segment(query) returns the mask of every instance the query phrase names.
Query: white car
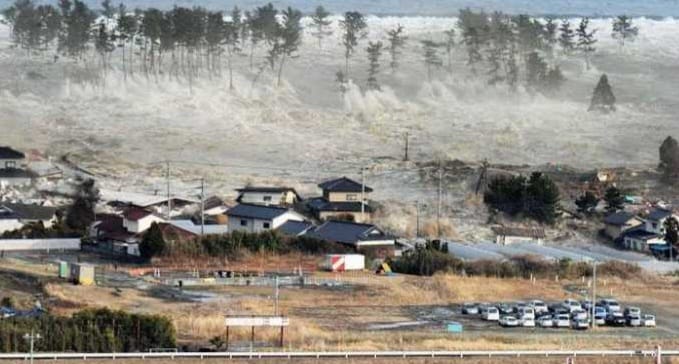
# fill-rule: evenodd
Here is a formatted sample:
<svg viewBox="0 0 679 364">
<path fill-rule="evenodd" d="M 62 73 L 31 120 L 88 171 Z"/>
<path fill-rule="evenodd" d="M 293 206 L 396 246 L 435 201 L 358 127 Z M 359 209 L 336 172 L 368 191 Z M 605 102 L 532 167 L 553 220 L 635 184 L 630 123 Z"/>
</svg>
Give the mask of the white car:
<svg viewBox="0 0 679 364">
<path fill-rule="evenodd" d="M 637 307 L 628 307 L 624 310 L 624 314 L 627 318 L 627 316 L 636 315 L 641 315 L 641 309 Z"/>
<path fill-rule="evenodd" d="M 647 327 L 655 327 L 656 325 L 656 319 L 654 315 L 645 314 L 647 315 L 643 315 L 641 320 L 642 324 L 642 326 Z"/>
<path fill-rule="evenodd" d="M 585 330 L 589 328 L 589 323 L 587 319 L 575 319 L 571 320 L 571 328 L 577 330 Z"/>
<path fill-rule="evenodd" d="M 520 321 L 521 326 L 526 327 L 535 327 L 536 325 L 536 323 L 534 319 L 532 318 L 521 318 Z"/>
<path fill-rule="evenodd" d="M 529 306 L 533 308 L 535 313 L 535 314 L 539 314 L 549 312 L 548 307 L 546 303 L 542 301 L 538 300 L 533 300 L 529 302 Z"/>
<path fill-rule="evenodd" d="M 554 327 L 554 321 L 552 317 L 548 316 L 542 316 L 536 320 L 537 325 L 540 327 L 546 328 L 550 328 Z"/>
<path fill-rule="evenodd" d="M 517 314 L 520 319 L 526 319 L 526 318 L 535 320 L 535 312 L 533 308 L 528 306 L 524 306 L 519 308 L 518 309 Z"/>
<path fill-rule="evenodd" d="M 490 321 L 499 321 L 500 317 L 500 315 L 499 310 L 495 307 L 483 307 L 481 311 L 481 315 L 483 320 Z"/>
<path fill-rule="evenodd" d="M 626 317 L 626 324 L 629 326 L 633 327 L 637 327 L 642 326 L 642 320 L 640 315 L 636 314 L 631 314 Z"/>
<path fill-rule="evenodd" d="M 582 310 L 582 306 L 581 305 L 577 300 L 571 299 L 568 299 L 564 300 L 563 305 L 569 312 L 573 312 L 575 310 Z"/>
<path fill-rule="evenodd" d="M 618 312 L 621 311 L 621 307 L 619 303 L 616 300 L 612 299 L 603 299 L 599 301 L 599 305 L 603 306 L 607 311 L 609 314 L 614 312 Z"/>
<path fill-rule="evenodd" d="M 566 328 L 570 327 L 570 319 L 568 314 L 558 314 L 553 317 L 553 326 L 559 328 Z"/>
<path fill-rule="evenodd" d="M 499 324 L 504 327 L 515 327 L 519 326 L 519 321 L 516 317 L 512 316 L 504 316 L 499 320 Z"/>
<path fill-rule="evenodd" d="M 571 312 L 571 319 L 583 320 L 587 320 L 588 318 L 588 313 L 585 311 L 581 309 L 576 309 L 572 311 Z"/>
</svg>

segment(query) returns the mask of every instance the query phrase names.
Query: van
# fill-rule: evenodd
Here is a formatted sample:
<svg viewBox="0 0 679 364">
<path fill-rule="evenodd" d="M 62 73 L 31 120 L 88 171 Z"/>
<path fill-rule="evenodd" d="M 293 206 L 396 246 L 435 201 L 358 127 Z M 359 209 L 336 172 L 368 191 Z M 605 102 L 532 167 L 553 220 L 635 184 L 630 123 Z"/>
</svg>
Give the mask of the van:
<svg viewBox="0 0 679 364">
<path fill-rule="evenodd" d="M 610 314 L 614 312 L 618 312 L 621 311 L 621 307 L 619 303 L 616 300 L 612 299 L 604 299 L 600 300 L 599 305 L 603 306 L 607 311 Z"/>
<path fill-rule="evenodd" d="M 532 307 L 524 306 L 525 307 L 520 307 L 518 310 L 518 317 L 521 319 L 530 319 L 534 320 L 535 318 L 535 311 Z"/>
<path fill-rule="evenodd" d="M 499 310 L 495 307 L 484 307 L 482 311 L 482 318 L 487 321 L 499 321 L 500 317 L 500 315 Z"/>
</svg>

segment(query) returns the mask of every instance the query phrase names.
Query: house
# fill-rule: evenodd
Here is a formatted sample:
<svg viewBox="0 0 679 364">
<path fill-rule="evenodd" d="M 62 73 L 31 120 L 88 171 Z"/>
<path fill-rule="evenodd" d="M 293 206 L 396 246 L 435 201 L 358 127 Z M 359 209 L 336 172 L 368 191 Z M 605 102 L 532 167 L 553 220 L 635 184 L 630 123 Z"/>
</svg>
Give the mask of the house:
<svg viewBox="0 0 679 364">
<path fill-rule="evenodd" d="M 149 194 L 101 189 L 100 192 L 100 198 L 110 206 L 122 209 L 127 209 L 131 207 L 139 208 L 167 215 L 167 206 L 169 201 L 172 207 L 172 216 L 177 216 L 182 214 L 181 209 L 190 205 L 195 205 L 200 202 L 190 198 L 173 196 L 168 199 L 167 195 Z"/>
<path fill-rule="evenodd" d="M 542 244 L 545 238 L 545 232 L 543 228 L 535 227 L 528 228 L 516 227 L 499 226 L 497 227 L 493 227 L 492 229 L 496 235 L 496 244 L 505 245 L 522 242 L 529 242 L 538 244 Z"/>
<path fill-rule="evenodd" d="M 228 209 L 228 207 L 222 199 L 216 196 L 212 196 L 208 198 L 203 202 L 203 214 L 207 216 L 216 216 L 225 214 Z"/>
<path fill-rule="evenodd" d="M 276 229 L 288 221 L 305 221 L 304 216 L 290 209 L 283 207 L 258 205 L 241 203 L 232 208 L 227 211 L 228 221 L 228 228 L 230 232 L 239 231 L 253 233 L 259 233 L 268 230 Z"/>
<path fill-rule="evenodd" d="M 0 146 L 0 169 L 22 169 L 25 165 L 25 161 L 26 157 L 24 153 L 18 151 L 6 146 Z"/>
<path fill-rule="evenodd" d="M 626 249 L 645 252 L 651 252 L 656 247 L 662 246 L 663 247 L 667 245 L 663 237 L 653 232 L 645 231 L 642 229 L 633 229 L 624 233 L 622 237 L 622 242 Z"/>
<path fill-rule="evenodd" d="M 37 205 L 10 203 L 0 203 L 0 233 L 19 229 L 23 227 L 24 225 L 32 223 L 40 223 L 46 228 L 50 228 L 57 222 L 56 208 Z"/>
<path fill-rule="evenodd" d="M 296 237 L 297 236 L 301 236 L 305 234 L 315 226 L 311 223 L 306 221 L 299 221 L 289 220 L 280 226 L 276 229 L 279 233 L 283 235 Z"/>
<path fill-rule="evenodd" d="M 393 256 L 395 248 L 395 242 L 396 238 L 387 234 L 376 226 L 371 224 L 358 223 L 346 221 L 329 220 L 319 226 L 308 231 L 305 235 L 306 236 L 320 240 L 348 245 L 353 247 L 358 251 L 371 251 L 374 255 L 382 257 Z"/>
<path fill-rule="evenodd" d="M 5 168 L 0 170 L 0 188 L 3 188 L 13 186 L 24 186 L 31 185 L 37 176 L 36 174 L 28 170 L 16 168 Z"/>
<path fill-rule="evenodd" d="M 150 228 L 153 223 L 158 223 L 166 221 L 161 217 L 148 210 L 135 207 L 127 209 L 123 215 L 123 226 L 127 232 L 134 234 L 139 234 L 144 232 Z"/>
<path fill-rule="evenodd" d="M 283 206 L 291 206 L 302 200 L 301 198 L 294 188 L 286 187 L 261 187 L 247 186 L 249 187 L 241 188 L 236 190 L 239 194 L 236 201 L 240 203 L 253 204 Z"/>
<path fill-rule="evenodd" d="M 307 205 L 316 217 L 320 220 L 325 220 L 349 217 L 358 222 L 364 222 L 370 220 L 371 216 L 374 211 L 373 207 L 369 205 L 369 197 L 373 190 L 372 188 L 363 185 L 346 177 L 326 181 L 318 185 L 322 189 L 323 193 L 322 197 L 314 198 L 309 200 Z"/>
<path fill-rule="evenodd" d="M 616 240 L 621 237 L 623 233 L 644 224 L 644 221 L 632 214 L 627 212 L 621 211 L 609 215 L 604 219 L 605 227 L 604 232 L 610 239 Z"/>
<path fill-rule="evenodd" d="M 654 233 L 658 235 L 665 235 L 665 223 L 668 218 L 673 217 L 679 221 L 679 217 L 673 213 L 670 209 L 658 208 L 654 208 L 650 212 L 646 218 L 645 227 L 645 231 Z"/>
</svg>

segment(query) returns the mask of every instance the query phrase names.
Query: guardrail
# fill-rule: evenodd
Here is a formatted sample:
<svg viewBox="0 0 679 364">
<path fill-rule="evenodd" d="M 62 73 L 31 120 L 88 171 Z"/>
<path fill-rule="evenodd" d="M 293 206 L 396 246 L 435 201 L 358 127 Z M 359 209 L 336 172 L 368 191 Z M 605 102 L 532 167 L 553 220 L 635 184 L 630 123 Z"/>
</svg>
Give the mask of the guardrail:
<svg viewBox="0 0 679 364">
<path fill-rule="evenodd" d="M 516 351 L 357 351 L 347 352 L 335 351 L 313 352 L 159 352 L 137 353 L 33 353 L 32 358 L 36 360 L 77 360 L 100 359 L 190 359 L 288 359 L 303 358 L 330 359 L 344 358 L 348 359 L 375 358 L 476 358 L 483 357 L 487 358 L 500 357 L 514 358 L 525 357 L 640 357 L 679 356 L 679 350 L 656 350 L 582 350 L 524 351 L 520 350 Z M 30 353 L 12 353 L 8 354 L 0 354 L 0 360 L 28 360 L 32 357 Z"/>
</svg>

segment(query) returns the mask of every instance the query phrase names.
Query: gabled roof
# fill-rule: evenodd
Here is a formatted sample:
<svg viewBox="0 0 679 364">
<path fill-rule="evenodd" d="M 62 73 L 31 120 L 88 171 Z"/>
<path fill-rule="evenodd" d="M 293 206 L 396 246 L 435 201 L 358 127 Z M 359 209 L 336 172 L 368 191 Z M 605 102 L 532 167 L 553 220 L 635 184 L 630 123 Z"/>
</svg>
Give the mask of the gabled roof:
<svg viewBox="0 0 679 364">
<path fill-rule="evenodd" d="M 0 146 L 0 159 L 23 159 L 25 158 L 25 154 L 19 151 L 18 151 L 6 146 Z"/>
<path fill-rule="evenodd" d="M 323 182 L 318 185 L 323 191 L 330 192 L 362 192 L 362 185 L 359 183 L 346 177 L 339 178 Z M 365 192 L 372 192 L 373 189 L 365 185 Z"/>
<path fill-rule="evenodd" d="M 224 201 L 220 198 L 216 196 L 211 196 L 204 201 L 204 210 L 208 210 L 219 207 L 225 207 Z"/>
<path fill-rule="evenodd" d="M 309 200 L 308 206 L 313 210 L 319 212 L 361 212 L 361 201 L 328 202 L 325 198 L 320 197 Z M 366 213 L 370 213 L 374 211 L 373 207 L 366 201 L 364 209 Z"/>
<path fill-rule="evenodd" d="M 232 208 L 227 211 L 228 216 L 240 217 L 257 219 L 264 220 L 271 220 L 284 214 L 290 211 L 286 208 L 273 206 L 265 206 L 253 204 L 249 204 L 241 203 Z"/>
<path fill-rule="evenodd" d="M 642 240 L 646 241 L 657 238 L 661 238 L 662 237 L 654 233 L 645 231 L 642 229 L 634 229 L 632 230 L 627 232 L 623 234 L 624 237 L 628 237 L 634 239 Z"/>
<path fill-rule="evenodd" d="M 277 231 L 284 235 L 297 236 L 306 233 L 309 229 L 313 227 L 312 223 L 305 221 L 297 221 L 289 220 L 282 225 L 277 228 Z"/>
<path fill-rule="evenodd" d="M 12 212 L 17 218 L 25 220 L 51 220 L 56 215 L 57 208 L 44 206 L 24 204 L 4 203 L 0 203 L 0 207 L 3 207 Z"/>
<path fill-rule="evenodd" d="M 618 212 L 610 214 L 611 215 L 606 216 L 605 221 L 604 219 L 605 224 L 618 226 L 625 225 L 629 221 L 633 219 L 639 219 L 635 215 L 627 212 L 621 211 L 623 212 Z"/>
<path fill-rule="evenodd" d="M 147 210 L 135 207 L 133 207 L 126 210 L 123 215 L 126 220 L 135 221 L 137 221 L 146 217 L 153 214 L 152 212 Z"/>
<path fill-rule="evenodd" d="M 168 224 L 180 229 L 195 235 L 200 235 L 201 231 L 201 224 L 196 224 L 191 220 L 171 220 Z M 225 235 L 228 231 L 228 225 L 205 224 L 203 228 L 204 235 Z"/>
<path fill-rule="evenodd" d="M 236 189 L 236 191 L 241 193 L 246 192 L 258 192 L 265 193 L 269 192 L 274 193 L 293 192 L 297 195 L 296 189 L 289 187 L 266 186 L 247 186 L 242 188 Z"/>
<path fill-rule="evenodd" d="M 370 241 L 393 240 L 394 238 L 386 234 L 374 225 L 370 224 L 366 224 L 344 221 L 327 221 L 316 228 L 309 231 L 306 235 L 317 239 L 355 245 L 364 242 Z"/>
<path fill-rule="evenodd" d="M 659 221 L 668 217 L 672 215 L 674 213 L 670 210 L 659 208 L 654 208 L 649 214 L 647 218 L 648 220 Z"/>
</svg>

